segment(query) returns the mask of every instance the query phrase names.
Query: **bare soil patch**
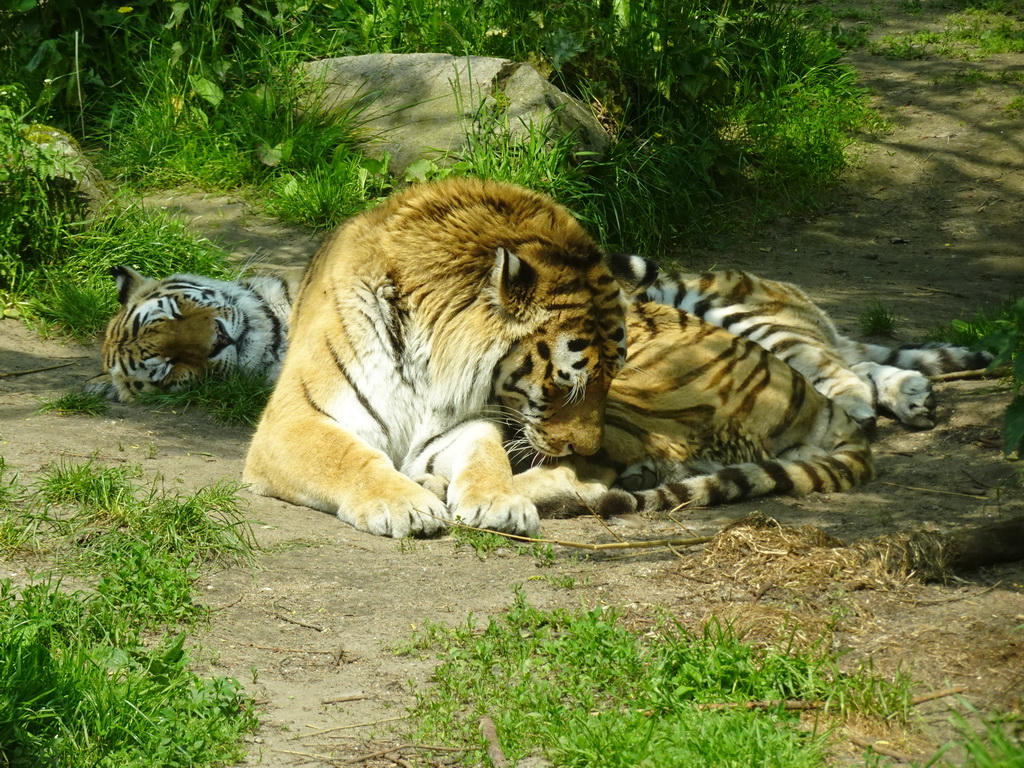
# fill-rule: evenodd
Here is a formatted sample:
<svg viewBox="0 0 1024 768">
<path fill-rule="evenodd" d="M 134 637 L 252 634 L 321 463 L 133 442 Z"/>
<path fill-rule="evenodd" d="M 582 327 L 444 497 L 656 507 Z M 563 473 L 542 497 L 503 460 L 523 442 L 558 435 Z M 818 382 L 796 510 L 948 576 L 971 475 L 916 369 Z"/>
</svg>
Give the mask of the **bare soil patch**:
<svg viewBox="0 0 1024 768">
<path fill-rule="evenodd" d="M 882 675 L 901 669 L 920 681 L 921 692 L 963 686 L 963 697 L 983 710 L 1019 710 L 1024 692 L 1024 563 L 998 566 L 937 584 L 818 568 L 814 549 L 798 543 L 737 546 L 726 556 L 714 550 L 649 552 L 635 557 L 589 556 L 560 547 L 553 565 L 507 551 L 481 558 L 447 538 L 401 543 L 356 532 L 327 515 L 266 498 L 246 496 L 262 550 L 257 573 L 234 570 L 211 573 L 200 583 L 203 599 L 216 609 L 210 627 L 199 637 L 209 672 L 238 677 L 261 702 L 264 722 L 247 764 L 280 768 L 360 755 L 406 712 L 411 682 L 427 680 L 432 663 L 393 652 L 425 621 L 453 624 L 498 613 L 511 603 L 516 583 L 537 607 L 615 605 L 639 628 L 663 608 L 693 627 L 713 617 L 739 622 L 753 639 L 769 640 L 795 627 L 808 642 L 824 632 L 851 664 L 868 658 Z M 694 270 L 728 265 L 799 283 L 852 335 L 867 301 L 878 298 L 900 314 L 899 342 L 919 339 L 937 324 L 997 303 L 1024 286 L 1024 122 L 1002 109 L 1016 92 L 1003 82 L 979 86 L 956 75 L 972 68 L 994 73 L 1024 68 L 1024 56 L 1002 56 L 971 63 L 942 60 L 889 61 L 862 53 L 850 57 L 894 131 L 860 144 L 855 165 L 813 218 L 785 218 L 740 243 L 680 255 Z M 766 500 L 680 514 L 672 521 L 622 520 L 610 530 L 594 519 L 548 521 L 542 531 L 549 538 L 586 542 L 713 533 L 751 512 L 761 511 L 787 526 L 813 525 L 844 541 L 915 529 L 944 531 L 974 522 L 1006 520 L 1024 513 L 1020 466 L 1001 458 L 1000 423 L 1009 395 L 996 380 L 939 383 L 940 424 L 926 433 L 884 422 L 875 447 L 880 479 L 850 493 Z M 36 413 L 41 399 L 54 399 L 95 373 L 99 349 L 41 340 L 14 320 L 1 320 L 0 371 L 6 374 L 68 363 L 67 367 L 0 379 L 0 452 L 26 478 L 53 461 L 134 463 L 173 486 L 189 490 L 239 476 L 250 430 L 216 425 L 204 412 L 157 412 L 137 406 L 116 406 L 102 419 Z M 246 213 L 240 202 L 181 193 L 150 201 L 178 210 L 245 258 L 299 264 L 316 248 L 316 237 Z M 903 752 L 928 756 L 947 735 L 948 700 L 923 705 L 919 733 L 860 733 L 889 739 Z M 25 580 L 27 563 L 0 561 L 0 576 Z M 892 16 L 874 34 L 929 21 Z M 838 753 L 854 759 L 861 750 L 840 745 Z M 384 758 L 363 765 L 395 765 Z"/>
</svg>

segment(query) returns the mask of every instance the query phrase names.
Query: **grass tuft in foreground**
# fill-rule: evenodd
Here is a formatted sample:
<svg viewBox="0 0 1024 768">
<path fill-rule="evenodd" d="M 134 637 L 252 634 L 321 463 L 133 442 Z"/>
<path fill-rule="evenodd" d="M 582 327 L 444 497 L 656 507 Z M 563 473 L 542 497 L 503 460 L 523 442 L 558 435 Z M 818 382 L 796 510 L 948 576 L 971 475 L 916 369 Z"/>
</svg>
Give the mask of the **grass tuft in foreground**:
<svg viewBox="0 0 1024 768">
<path fill-rule="evenodd" d="M 243 736 L 257 728 L 256 714 L 237 681 L 227 678 L 200 678 L 190 671 L 186 640 L 187 629 L 209 613 L 193 601 L 192 591 L 201 566 L 212 560 L 251 562 L 253 542 L 239 511 L 234 487 L 214 486 L 188 496 L 164 491 L 158 484 L 136 485 L 139 469 L 121 466 L 106 468 L 90 463 L 53 465 L 31 486 L 22 485 L 0 460 L 0 550 L 30 550 L 51 564 L 47 572 L 21 586 L 0 580 L 0 764 L 14 766 L 73 765 L 77 768 L 203 767 L 234 763 L 244 758 Z M 72 589 L 62 583 L 66 575 L 85 586 Z"/>
<path fill-rule="evenodd" d="M 816 732 L 801 727 L 799 715 L 776 707 L 757 712 L 727 704 L 794 699 L 818 702 L 835 718 L 855 711 L 905 718 L 909 697 L 906 685 L 883 683 L 864 671 L 842 675 L 834 659 L 819 651 L 771 650 L 749 645 L 731 629 L 713 623 L 696 635 L 670 623 L 642 637 L 626 629 L 613 609 L 577 612 L 537 610 L 519 594 L 507 614 L 478 631 L 471 625 L 453 630 L 428 626 L 424 640 L 412 643 L 411 650 L 435 649 L 441 658 L 430 687 L 417 692 L 414 713 L 418 737 L 468 747 L 465 764 L 480 764 L 483 758 L 478 722 L 485 715 L 493 719 L 510 762 L 540 753 L 558 766 L 617 768 L 691 765 L 714 766 L 755 765 L 789 767 L 822 765 L 827 751 L 826 728 Z"/>
</svg>

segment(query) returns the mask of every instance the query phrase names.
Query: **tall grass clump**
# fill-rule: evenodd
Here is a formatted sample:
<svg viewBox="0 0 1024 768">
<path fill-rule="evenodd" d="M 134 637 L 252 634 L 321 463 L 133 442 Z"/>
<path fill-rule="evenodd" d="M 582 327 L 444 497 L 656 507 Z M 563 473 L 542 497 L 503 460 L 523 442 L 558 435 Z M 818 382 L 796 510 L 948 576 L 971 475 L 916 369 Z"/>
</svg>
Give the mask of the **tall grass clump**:
<svg viewBox="0 0 1024 768">
<path fill-rule="evenodd" d="M 69 160 L 50 145 L 32 140 L 32 125 L 16 87 L 0 98 L 0 156 L 7 160 L 0 164 L 0 303 L 17 308 L 20 313 L 82 340 L 94 337 L 102 329 L 116 307 L 114 284 L 108 272 L 111 267 L 127 263 L 145 274 L 164 276 L 173 272 L 195 272 L 221 277 L 229 276 L 223 249 L 189 232 L 185 225 L 161 212 L 143 209 L 136 205 L 111 206 L 91 219 L 84 219 L 85 211 L 70 179 Z"/>
<path fill-rule="evenodd" d="M 183 633 L 146 645 L 138 635 L 113 639 L 106 626 L 124 627 L 116 606 L 108 603 L 103 595 L 63 590 L 58 582 L 48 581 L 18 589 L 5 580 L 0 582 L 0 762 L 8 766 L 73 765 L 80 768 L 161 766 L 165 768 L 221 765 L 244 758 L 243 736 L 256 728 L 255 714 L 237 682 L 227 678 L 202 679 L 190 671 Z"/>
<path fill-rule="evenodd" d="M 33 550 L 38 571 L 21 587 L 0 579 L 0 764 L 8 766 L 71 765 L 84 768 L 163 766 L 180 768 L 232 764 L 244 758 L 244 736 L 258 726 L 252 703 L 233 678 L 200 678 L 191 669 L 186 643 L 189 630 L 209 612 L 192 598 L 199 571 L 210 561 L 251 562 L 252 542 L 238 509 L 234 486 L 213 486 L 189 495 L 168 492 L 156 483 L 137 485 L 138 468 L 100 466 L 88 462 L 50 466 L 32 485 L 22 486 L 0 474 L 0 547 L 6 550 Z M 77 588 L 66 586 L 64 577 L 74 577 Z"/>
<path fill-rule="evenodd" d="M 799 699 L 821 703 L 832 718 L 841 718 L 853 711 L 874 715 L 906 715 L 908 696 L 905 684 L 881 684 L 864 672 L 841 674 L 834 660 L 818 650 L 757 648 L 743 641 L 734 630 L 713 624 L 696 634 L 671 624 L 642 637 L 624 628 L 613 610 L 544 612 L 528 605 L 520 593 L 507 613 L 481 628 L 431 629 L 427 645 L 438 651 L 440 661 L 430 686 L 416 692 L 415 737 L 438 739 L 470 749 L 463 764 L 480 763 L 478 724 L 483 715 L 492 718 L 510 763 L 538 753 L 558 766 L 630 767 L 635 766 L 818 766 L 825 762 L 827 725 L 818 732 L 800 727 L 799 715 L 777 706 L 754 711 L 735 704 Z"/>
</svg>

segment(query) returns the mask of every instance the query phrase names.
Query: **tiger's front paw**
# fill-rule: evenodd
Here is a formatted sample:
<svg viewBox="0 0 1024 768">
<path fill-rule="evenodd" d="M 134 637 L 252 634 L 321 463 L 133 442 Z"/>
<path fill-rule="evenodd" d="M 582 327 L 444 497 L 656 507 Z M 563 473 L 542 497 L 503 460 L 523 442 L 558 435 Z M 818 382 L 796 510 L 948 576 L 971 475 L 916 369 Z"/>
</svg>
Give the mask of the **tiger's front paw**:
<svg viewBox="0 0 1024 768">
<path fill-rule="evenodd" d="M 358 529 L 375 535 L 402 538 L 409 536 L 431 536 L 443 532 L 447 526 L 445 521 L 451 517 L 445 504 L 433 493 L 409 481 L 401 495 L 385 495 L 367 500 L 360 504 L 350 504 L 338 509 L 337 517 Z"/>
<path fill-rule="evenodd" d="M 535 536 L 539 531 L 539 517 L 536 506 L 525 496 L 501 493 L 480 497 L 467 493 L 455 502 L 449 499 L 451 519 L 472 527 L 530 537 Z"/>
</svg>

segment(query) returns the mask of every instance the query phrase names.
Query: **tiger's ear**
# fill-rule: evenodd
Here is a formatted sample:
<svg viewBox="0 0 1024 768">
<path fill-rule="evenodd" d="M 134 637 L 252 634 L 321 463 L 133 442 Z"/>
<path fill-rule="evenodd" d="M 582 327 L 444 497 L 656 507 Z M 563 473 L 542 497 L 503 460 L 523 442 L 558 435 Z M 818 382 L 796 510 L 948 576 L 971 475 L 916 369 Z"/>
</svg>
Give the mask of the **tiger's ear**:
<svg viewBox="0 0 1024 768">
<path fill-rule="evenodd" d="M 518 317 L 522 315 L 532 296 L 537 278 L 535 270 L 510 250 L 499 246 L 495 251 L 495 265 L 493 273 L 501 302 L 507 311 Z"/>
<path fill-rule="evenodd" d="M 642 256 L 611 252 L 608 256 L 609 266 L 624 292 L 631 296 L 635 296 L 640 294 L 654 283 L 658 276 L 659 268 L 655 262 Z"/>
<path fill-rule="evenodd" d="M 135 294 L 148 279 L 129 267 L 125 266 L 115 266 L 110 268 L 110 273 L 113 277 L 117 285 L 119 302 L 123 305 L 127 303 L 131 296 Z"/>
</svg>

